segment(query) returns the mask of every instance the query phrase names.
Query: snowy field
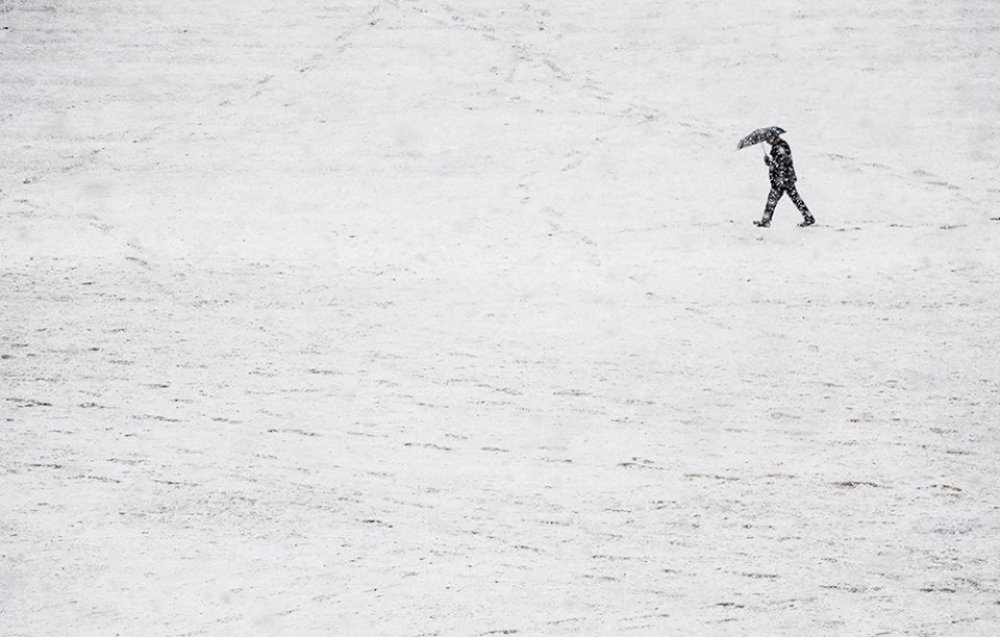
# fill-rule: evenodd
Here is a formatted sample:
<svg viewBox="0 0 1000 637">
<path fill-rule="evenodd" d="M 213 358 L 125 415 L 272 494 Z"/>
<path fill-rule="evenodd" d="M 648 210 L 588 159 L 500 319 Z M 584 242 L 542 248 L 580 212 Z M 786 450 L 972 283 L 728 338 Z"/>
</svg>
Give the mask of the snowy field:
<svg viewBox="0 0 1000 637">
<path fill-rule="evenodd" d="M 1000 633 L 1000 5 L 992 0 L 766 1 L 440 1 L 0 0 L 0 636 L 492 635 L 989 636 Z M 743 134 L 769 124 L 787 128 L 803 195 L 820 225 L 800 230 L 794 205 L 782 199 L 770 230 L 756 229 L 769 187 L 760 147 L 734 150 Z"/>
</svg>

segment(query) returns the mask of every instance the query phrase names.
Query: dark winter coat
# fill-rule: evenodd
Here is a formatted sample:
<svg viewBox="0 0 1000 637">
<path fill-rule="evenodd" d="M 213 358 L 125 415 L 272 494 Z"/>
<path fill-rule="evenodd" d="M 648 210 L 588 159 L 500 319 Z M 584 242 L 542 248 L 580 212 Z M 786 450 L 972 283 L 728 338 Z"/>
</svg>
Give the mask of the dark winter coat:
<svg viewBox="0 0 1000 637">
<path fill-rule="evenodd" d="M 769 167 L 769 171 L 770 181 L 773 186 L 784 187 L 792 186 L 796 181 L 796 175 L 794 170 L 791 151 L 788 143 L 779 137 L 771 147 L 770 153 L 770 157 L 765 156 L 765 162 Z"/>
</svg>

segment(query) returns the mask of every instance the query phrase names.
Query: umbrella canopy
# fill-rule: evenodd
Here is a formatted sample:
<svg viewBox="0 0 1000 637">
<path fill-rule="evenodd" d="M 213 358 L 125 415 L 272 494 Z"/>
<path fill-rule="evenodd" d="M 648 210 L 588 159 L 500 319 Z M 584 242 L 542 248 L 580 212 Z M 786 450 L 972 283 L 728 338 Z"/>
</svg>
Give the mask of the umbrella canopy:
<svg viewBox="0 0 1000 637">
<path fill-rule="evenodd" d="M 754 145 L 766 140 L 770 135 L 779 135 L 787 132 L 779 126 L 772 126 L 770 127 L 760 128 L 754 131 L 742 139 L 738 145 L 738 150 L 749 146 Z"/>
</svg>

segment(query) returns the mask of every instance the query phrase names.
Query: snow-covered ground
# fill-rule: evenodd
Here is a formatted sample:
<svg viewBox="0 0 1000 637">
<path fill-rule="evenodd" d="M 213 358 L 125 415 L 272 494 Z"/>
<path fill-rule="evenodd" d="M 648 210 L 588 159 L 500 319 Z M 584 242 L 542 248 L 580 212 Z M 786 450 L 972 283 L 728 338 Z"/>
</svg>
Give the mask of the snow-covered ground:
<svg viewBox="0 0 1000 637">
<path fill-rule="evenodd" d="M 0 635 L 902 635 L 1000 635 L 1000 181 L 1000 4 L 989 0 L 518 2 L 197 0 L 0 0 Z M 755 229 L 769 187 L 759 148 L 733 150 L 750 129 L 775 124 L 788 129 L 802 193 L 821 225 L 803 231 L 792 203 L 782 200 L 770 230 Z"/>
</svg>

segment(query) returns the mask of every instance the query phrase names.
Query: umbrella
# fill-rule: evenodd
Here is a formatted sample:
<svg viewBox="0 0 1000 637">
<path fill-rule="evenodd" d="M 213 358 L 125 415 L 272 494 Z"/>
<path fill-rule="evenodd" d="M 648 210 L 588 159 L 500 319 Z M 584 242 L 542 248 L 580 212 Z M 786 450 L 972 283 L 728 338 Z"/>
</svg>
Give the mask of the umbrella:
<svg viewBox="0 0 1000 637">
<path fill-rule="evenodd" d="M 786 131 L 780 127 L 774 126 L 761 128 L 754 131 L 742 139 L 738 145 L 738 149 L 742 149 L 749 146 L 757 144 L 763 141 L 772 134 L 777 135 L 785 133 Z"/>
</svg>

